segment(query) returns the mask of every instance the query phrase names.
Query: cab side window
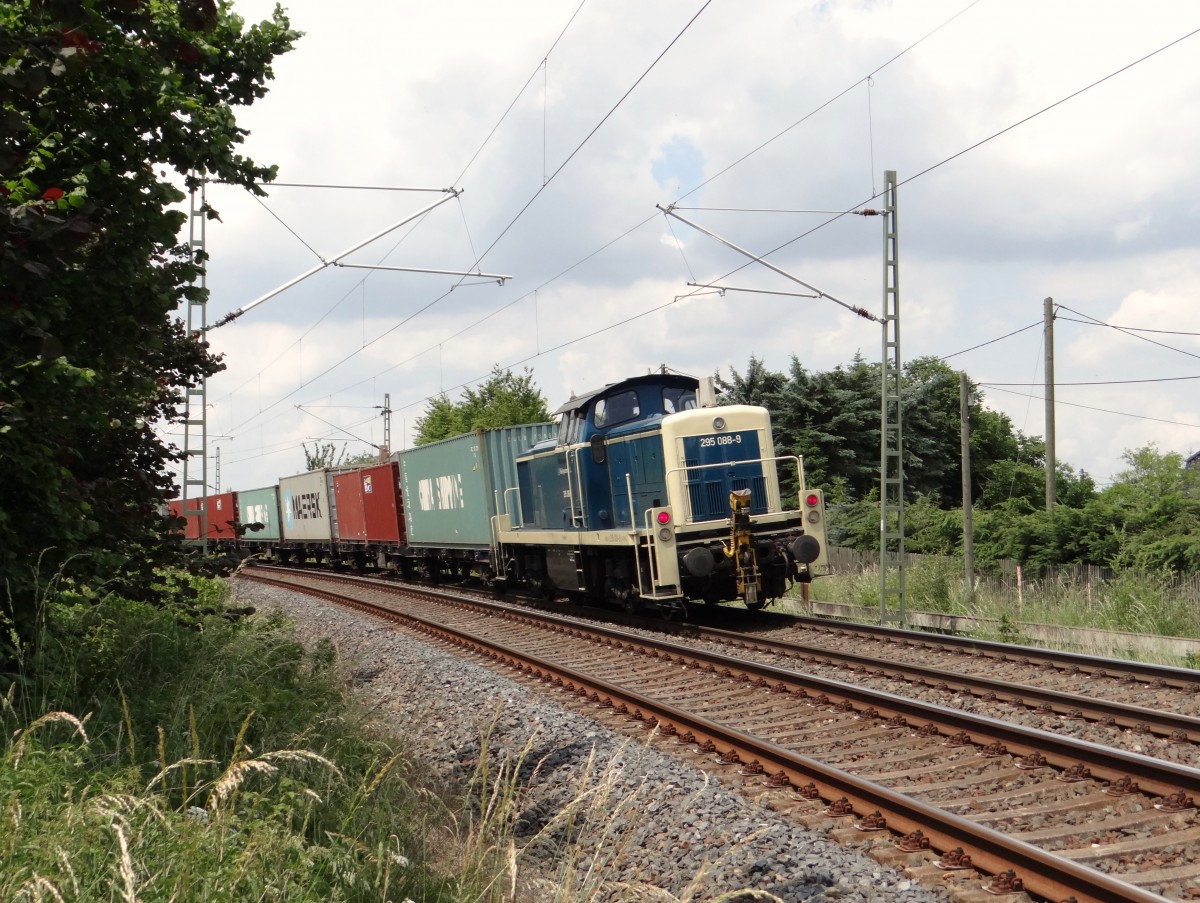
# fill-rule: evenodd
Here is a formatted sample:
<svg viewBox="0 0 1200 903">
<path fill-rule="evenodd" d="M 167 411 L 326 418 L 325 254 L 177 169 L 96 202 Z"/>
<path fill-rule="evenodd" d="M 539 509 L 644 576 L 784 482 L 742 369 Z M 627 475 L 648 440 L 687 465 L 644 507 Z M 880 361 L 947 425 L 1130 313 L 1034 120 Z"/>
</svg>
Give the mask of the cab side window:
<svg viewBox="0 0 1200 903">
<path fill-rule="evenodd" d="M 585 420 L 579 411 L 573 411 L 570 416 L 570 422 L 568 430 L 568 444 L 575 444 L 581 441 L 582 433 Z"/>
<path fill-rule="evenodd" d="M 663 390 L 663 413 L 671 414 L 686 410 L 691 410 L 697 407 L 695 390 L 687 389 L 669 388 Z"/>
<path fill-rule="evenodd" d="M 604 425 L 611 426 L 633 420 L 640 415 L 640 407 L 636 391 L 627 391 L 612 396 L 602 401 L 605 420 Z M 597 408 L 597 417 L 601 409 L 598 403 Z"/>
</svg>

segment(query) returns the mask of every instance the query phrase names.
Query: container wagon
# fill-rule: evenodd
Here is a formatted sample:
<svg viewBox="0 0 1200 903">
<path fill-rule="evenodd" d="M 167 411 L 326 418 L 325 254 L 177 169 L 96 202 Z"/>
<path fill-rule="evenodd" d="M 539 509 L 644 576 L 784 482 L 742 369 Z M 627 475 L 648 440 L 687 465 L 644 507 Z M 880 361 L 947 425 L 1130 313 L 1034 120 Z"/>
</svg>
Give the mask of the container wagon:
<svg viewBox="0 0 1200 903">
<path fill-rule="evenodd" d="M 418 574 L 433 581 L 443 576 L 477 576 L 489 585 L 497 577 L 492 553 L 495 547 L 494 522 L 498 512 L 520 517 L 516 463 L 517 457 L 539 442 L 556 436 L 557 426 L 552 423 L 539 423 L 481 430 L 398 452 L 408 543 L 398 564 L 403 575 Z"/>
<path fill-rule="evenodd" d="M 334 475 L 332 480 L 336 514 L 335 551 L 339 559 L 347 561 L 361 571 L 369 562 L 380 568 L 392 567 L 401 558 L 406 539 L 405 523 L 398 462 L 388 462 Z"/>
</svg>

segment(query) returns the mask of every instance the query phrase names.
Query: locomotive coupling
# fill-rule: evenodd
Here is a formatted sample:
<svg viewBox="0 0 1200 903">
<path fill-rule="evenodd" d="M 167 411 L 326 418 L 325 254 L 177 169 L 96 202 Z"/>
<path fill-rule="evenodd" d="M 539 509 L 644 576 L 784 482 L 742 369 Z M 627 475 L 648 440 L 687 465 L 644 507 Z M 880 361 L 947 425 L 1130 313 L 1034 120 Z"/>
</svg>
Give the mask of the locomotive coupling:
<svg viewBox="0 0 1200 903">
<path fill-rule="evenodd" d="M 736 566 L 736 581 L 738 594 L 743 597 L 749 606 L 757 602 L 761 584 L 756 556 L 751 542 L 750 517 L 748 513 L 752 500 L 752 495 L 750 489 L 735 489 L 730 491 L 729 500 L 731 512 L 730 540 L 724 551 L 726 558 L 733 558 Z"/>
</svg>

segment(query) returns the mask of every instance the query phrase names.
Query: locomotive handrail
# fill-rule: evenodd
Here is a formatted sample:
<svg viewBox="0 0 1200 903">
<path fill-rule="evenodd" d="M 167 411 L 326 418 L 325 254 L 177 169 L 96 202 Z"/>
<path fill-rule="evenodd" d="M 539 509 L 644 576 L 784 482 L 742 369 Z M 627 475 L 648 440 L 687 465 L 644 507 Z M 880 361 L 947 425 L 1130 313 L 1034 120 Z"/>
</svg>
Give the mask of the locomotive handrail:
<svg viewBox="0 0 1200 903">
<path fill-rule="evenodd" d="M 637 536 L 636 519 L 634 500 L 631 484 L 631 474 L 626 471 L 625 478 L 630 518 L 630 537 Z"/>
<path fill-rule="evenodd" d="M 726 462 L 717 462 L 709 464 L 687 465 L 668 469 L 664 475 L 664 480 L 669 482 L 671 475 L 682 472 L 685 476 L 683 488 L 688 488 L 691 484 L 689 471 L 716 468 L 726 468 L 734 466 L 758 464 L 763 465 L 768 463 L 773 464 L 783 461 L 794 461 L 797 467 L 800 491 L 805 490 L 805 477 L 802 457 L 794 455 L 786 455 L 763 458 L 742 460 Z M 687 524 L 695 523 L 692 510 L 690 493 L 685 493 L 688 500 L 688 509 Z M 779 498 L 780 510 L 783 510 L 783 500 L 781 492 Z M 778 491 L 778 470 L 775 475 L 776 488 Z"/>
<path fill-rule="evenodd" d="M 583 446 L 577 446 L 572 449 L 568 448 L 568 469 L 570 469 L 573 451 L 573 457 L 575 472 L 576 484 L 579 490 L 579 506 L 578 527 L 587 528 L 586 504 L 584 496 L 583 482 L 580 470 L 579 456 Z M 576 521 L 575 514 L 575 500 L 573 494 L 571 499 L 572 509 L 572 521 L 574 526 Z M 570 486 L 570 477 L 568 481 Z"/>
<path fill-rule="evenodd" d="M 523 525 L 523 510 L 520 506 L 520 499 L 518 494 L 517 505 L 517 510 L 520 514 L 520 524 L 513 524 L 512 519 L 512 512 L 508 505 L 507 497 L 510 492 L 519 492 L 519 487 L 511 487 L 503 491 L 504 513 L 508 514 L 510 519 L 510 529 L 520 529 Z"/>
<path fill-rule="evenodd" d="M 579 517 L 576 516 L 575 493 L 574 487 L 572 481 L 572 450 L 569 446 L 565 452 L 564 458 L 567 481 L 568 499 L 571 527 L 582 525 L 578 522 L 582 521 L 582 503 L 580 506 L 581 513 Z M 576 475 L 578 478 L 578 456 L 576 453 Z"/>
<path fill-rule="evenodd" d="M 656 587 L 660 584 L 656 550 L 654 543 L 652 530 L 654 529 L 650 521 L 652 507 L 644 510 L 643 520 L 647 541 L 647 556 L 649 564 L 652 593 L 657 593 Z M 639 590 L 640 586 L 640 566 L 639 568 Z"/>
</svg>

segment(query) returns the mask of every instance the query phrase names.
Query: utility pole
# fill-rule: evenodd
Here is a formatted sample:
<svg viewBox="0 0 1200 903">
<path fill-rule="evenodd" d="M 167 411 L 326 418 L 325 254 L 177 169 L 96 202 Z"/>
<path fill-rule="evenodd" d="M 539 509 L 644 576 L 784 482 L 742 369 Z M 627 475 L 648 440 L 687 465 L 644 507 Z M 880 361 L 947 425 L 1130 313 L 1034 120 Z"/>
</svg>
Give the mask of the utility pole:
<svg viewBox="0 0 1200 903">
<path fill-rule="evenodd" d="M 208 552 L 208 508 L 206 501 L 208 490 L 207 427 L 208 423 L 207 376 L 201 376 L 197 384 L 184 386 L 183 443 L 183 469 L 181 481 L 182 516 L 198 516 L 199 526 L 198 536 L 202 552 Z M 186 327 L 189 336 L 204 341 L 207 332 L 206 249 L 205 180 L 201 177 L 198 189 L 194 188 L 189 192 L 189 235 L 188 244 L 190 259 L 199 267 L 198 292 L 189 295 L 187 301 Z M 197 490 L 199 495 L 192 497 L 189 493 Z"/>
<path fill-rule="evenodd" d="M 883 250 L 883 280 L 881 424 L 880 505 L 880 623 L 896 622 L 903 628 L 906 622 L 904 529 L 904 511 L 900 321 L 897 185 L 896 171 L 885 171 Z M 889 600 L 895 601 L 895 612 L 890 611 Z"/>
<path fill-rule="evenodd" d="M 387 459 L 391 452 L 391 422 L 390 393 L 385 393 L 382 413 L 383 421 L 383 444 L 381 458 L 381 463 Z"/>
<path fill-rule="evenodd" d="M 964 563 L 967 600 L 973 599 L 974 591 L 973 518 L 973 508 L 970 449 L 970 393 L 966 371 L 960 371 L 960 423 L 963 511 L 963 539 Z"/>
<path fill-rule="evenodd" d="M 1056 496 L 1055 408 L 1054 388 L 1055 390 L 1053 324 L 1054 318 L 1053 301 L 1050 296 L 1044 299 L 1045 367 L 1045 446 L 1045 503 L 1047 512 L 1052 512 L 1055 504 Z"/>
</svg>

